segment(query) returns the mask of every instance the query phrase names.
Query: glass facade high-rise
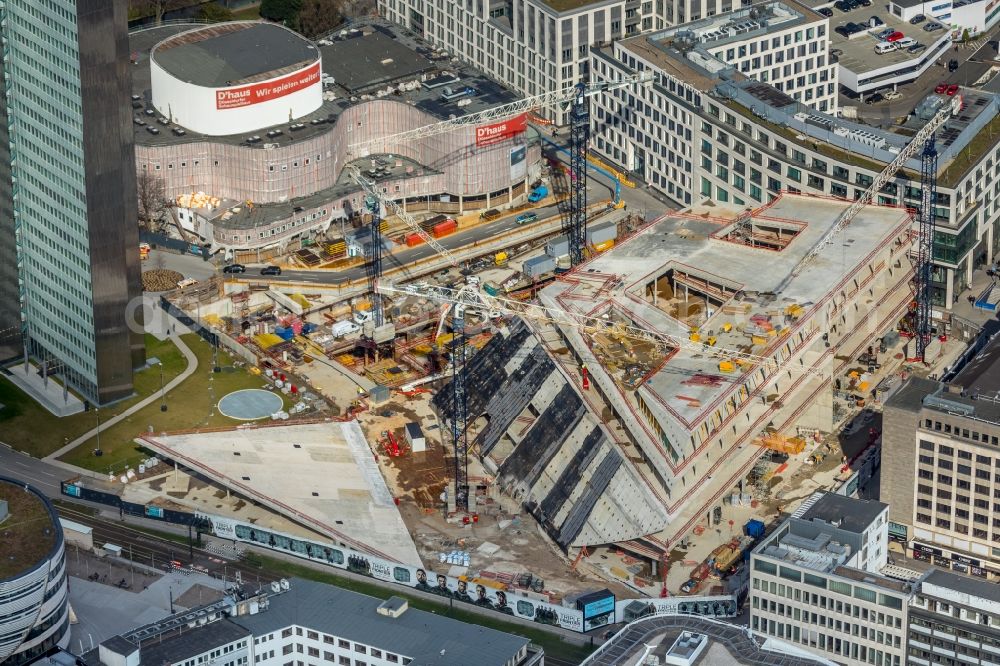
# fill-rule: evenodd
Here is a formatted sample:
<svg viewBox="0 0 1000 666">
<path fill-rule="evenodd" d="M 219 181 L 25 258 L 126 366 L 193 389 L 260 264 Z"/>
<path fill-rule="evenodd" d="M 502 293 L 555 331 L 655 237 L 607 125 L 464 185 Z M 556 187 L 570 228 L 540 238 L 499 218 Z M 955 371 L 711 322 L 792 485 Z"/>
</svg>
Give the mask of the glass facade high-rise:
<svg viewBox="0 0 1000 666">
<path fill-rule="evenodd" d="M 129 303 L 140 296 L 133 133 L 131 124 L 129 55 L 127 37 L 127 0 L 0 0 L 0 34 L 3 50 L 3 86 L 8 144 L 0 149 L 0 199 L 9 187 L 7 200 L 0 203 L 0 218 L 13 212 L 13 220 L 0 220 L 0 264 L 17 265 L 17 294 L 7 285 L 0 289 L 0 331 L 10 328 L 15 298 L 21 350 L 51 370 L 91 403 L 103 404 L 132 394 L 132 369 L 145 360 L 141 328 L 128 326 Z M 12 338 L 0 332 L 0 344 Z"/>
</svg>

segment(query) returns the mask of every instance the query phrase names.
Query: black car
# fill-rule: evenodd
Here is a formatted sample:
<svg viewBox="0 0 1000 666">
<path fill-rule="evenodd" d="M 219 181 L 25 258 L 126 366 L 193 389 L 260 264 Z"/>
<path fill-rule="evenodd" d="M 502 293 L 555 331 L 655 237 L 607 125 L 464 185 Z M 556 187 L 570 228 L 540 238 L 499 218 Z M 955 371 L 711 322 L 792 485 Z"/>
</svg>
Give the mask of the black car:
<svg viewBox="0 0 1000 666">
<path fill-rule="evenodd" d="M 246 273 L 246 267 L 241 264 L 231 264 L 223 267 L 222 272 L 225 273 L 235 274 L 238 273 Z"/>
<path fill-rule="evenodd" d="M 826 7 L 817 10 L 819 14 L 820 14 L 827 17 L 831 17 L 833 16 L 833 12 L 830 8 Z"/>
<path fill-rule="evenodd" d="M 884 101 L 884 96 L 880 93 L 875 93 L 867 99 L 865 101 L 866 104 L 874 104 Z"/>
<path fill-rule="evenodd" d="M 835 3 L 834 7 L 842 12 L 849 12 L 854 8 L 845 0 L 839 0 Z"/>
<path fill-rule="evenodd" d="M 959 66 L 959 62 L 955 59 L 951 59 L 948 63 L 948 70 L 949 72 L 953 72 L 957 70 Z"/>
<path fill-rule="evenodd" d="M 261 276 L 280 276 L 282 272 L 281 268 L 277 266 L 270 265 L 263 267 L 260 271 Z"/>
<path fill-rule="evenodd" d="M 926 17 L 922 14 L 919 14 L 910 19 L 909 23 L 913 25 L 917 25 L 925 21 Z"/>
</svg>

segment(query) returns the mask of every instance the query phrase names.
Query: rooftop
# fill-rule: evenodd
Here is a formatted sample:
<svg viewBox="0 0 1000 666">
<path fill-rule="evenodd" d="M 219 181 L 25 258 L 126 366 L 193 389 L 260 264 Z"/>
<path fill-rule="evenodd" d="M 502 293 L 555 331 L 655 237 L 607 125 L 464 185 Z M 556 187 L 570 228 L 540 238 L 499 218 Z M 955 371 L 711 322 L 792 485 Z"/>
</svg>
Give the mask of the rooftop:
<svg viewBox="0 0 1000 666">
<path fill-rule="evenodd" d="M 233 22 L 200 27 L 177 34 L 160 44 L 152 54 L 153 59 L 169 73 L 182 80 L 197 85 L 209 87 L 226 87 L 273 78 L 300 68 L 316 60 L 319 55 L 317 48 L 305 38 L 278 24 L 262 22 Z"/>
<path fill-rule="evenodd" d="M 517 99 L 516 95 L 472 68 L 451 59 L 446 53 L 436 50 L 405 29 L 382 20 L 367 20 L 354 23 L 317 42 L 323 63 L 324 103 L 318 110 L 290 123 L 272 128 L 261 128 L 258 134 L 281 130 L 258 142 L 247 143 L 248 136 L 207 137 L 171 124 L 156 111 L 151 102 L 150 50 L 159 42 L 173 35 L 182 36 L 191 30 L 192 25 L 173 25 L 130 33 L 130 51 L 137 56 L 139 65 L 132 68 L 133 115 L 145 125 L 135 124 L 136 142 L 142 145 L 172 145 L 202 141 L 262 149 L 303 141 L 331 131 L 341 113 L 349 107 L 383 96 L 392 88 L 392 99 L 412 105 L 438 119 L 478 112 Z M 266 68 L 284 61 L 259 49 L 245 54 L 247 71 Z M 216 25 L 267 26 L 303 43 L 315 54 L 318 47 L 296 34 L 271 24 L 239 23 Z M 179 63 L 196 62 L 182 53 Z M 159 62 L 163 56 L 158 50 L 156 57 Z"/>
<path fill-rule="evenodd" d="M 947 30 L 928 32 L 922 30 L 923 24 L 914 26 L 873 5 L 867 8 L 861 7 L 846 14 L 834 9 L 835 15 L 830 20 L 830 49 L 842 51 L 838 56 L 839 65 L 859 75 L 889 69 L 896 73 L 908 67 L 918 67 L 939 57 L 942 46 L 952 40 Z M 873 48 L 881 41 L 873 33 L 892 28 L 928 48 L 914 55 L 903 49 L 877 54 Z M 848 37 L 835 30 L 849 23 L 868 23 L 872 16 L 877 16 L 885 24 Z"/>
<path fill-rule="evenodd" d="M 817 657 L 813 659 L 801 654 L 792 654 L 782 651 L 782 643 L 749 633 L 745 628 L 703 617 L 662 615 L 639 619 L 630 624 L 584 662 L 581 666 L 616 666 L 620 664 L 637 664 L 652 645 L 651 653 L 661 658 L 659 663 L 663 663 L 663 658 L 674 643 L 684 632 L 692 632 L 704 636 L 709 643 L 697 663 L 714 666 L 814 666 L 833 663 Z"/>
<path fill-rule="evenodd" d="M 189 466 L 242 496 L 256 500 L 310 529 L 395 561 L 412 564 L 421 562 L 415 546 L 357 423 L 348 422 L 235 429 L 222 432 L 159 436 L 145 439 L 145 445 L 165 459 L 196 459 L 197 463 Z"/>
<path fill-rule="evenodd" d="M 171 636 L 162 640 L 147 641 L 141 648 L 140 657 L 141 663 L 153 665 L 171 663 L 178 663 L 249 636 L 251 631 L 230 620 L 226 619 L 209 623 L 194 630 L 184 628 Z"/>
<path fill-rule="evenodd" d="M 996 335 L 986 346 L 982 351 L 975 355 L 950 383 L 954 386 L 961 386 L 967 396 L 982 396 L 993 400 L 1000 399 L 1000 335 Z"/>
<path fill-rule="evenodd" d="M 800 514 L 796 513 L 799 518 L 806 521 L 818 520 L 838 526 L 842 530 L 863 534 L 889 506 L 876 500 L 862 500 L 848 497 L 830 492 L 822 494 L 818 500 Z"/>
<path fill-rule="evenodd" d="M 62 531 L 57 522 L 57 517 L 46 499 L 33 488 L 18 480 L 0 477 L 0 500 L 6 501 L 9 514 L 0 524 L 0 542 L 3 546 L 0 550 L 0 582 L 23 574 L 33 569 L 46 559 L 61 540 Z"/>
<path fill-rule="evenodd" d="M 935 568 L 920 582 L 956 591 L 976 598 L 983 599 L 996 603 L 1000 603 L 1000 586 L 993 584 L 985 584 L 982 579 L 958 574 Z M 933 590 L 925 590 L 925 594 L 933 595 Z"/>
<path fill-rule="evenodd" d="M 610 251 L 590 261 L 568 281 L 555 282 L 540 293 L 545 305 L 598 316 L 608 315 L 610 324 L 618 321 L 687 338 L 693 329 L 703 338 L 714 337 L 716 346 L 761 356 L 772 354 L 779 340 L 799 329 L 826 295 L 851 274 L 871 252 L 912 223 L 903 209 L 867 206 L 835 241 L 838 251 L 818 255 L 793 275 L 800 261 L 824 238 L 848 202 L 786 194 L 754 213 L 751 226 L 755 237 L 780 238 L 781 251 L 762 250 L 722 238 L 733 228 L 731 221 L 673 214 L 666 216 Z M 667 357 L 654 353 L 627 361 L 613 340 L 596 350 L 599 368 L 611 375 L 631 402 L 637 393 L 663 429 L 668 441 L 685 443 L 723 397 L 735 391 L 749 366 L 726 372 L 721 369 L 718 358 L 681 348 Z M 801 309 L 796 321 L 786 321 L 783 314 L 790 305 Z M 658 299 L 653 303 L 649 285 L 655 281 Z M 711 310 L 705 310 L 706 293 L 713 299 Z M 649 350 L 635 348 L 632 357 Z"/>
<path fill-rule="evenodd" d="M 300 626 L 392 652 L 412 659 L 411 666 L 505 666 L 513 656 L 529 643 L 527 639 L 480 626 L 457 621 L 437 614 L 410 608 L 395 618 L 377 612 L 383 600 L 336 587 L 300 579 L 290 579 L 290 590 L 268 597 L 268 610 L 257 614 L 236 617 L 232 621 L 258 635 L 266 634 L 294 625 Z"/>
</svg>

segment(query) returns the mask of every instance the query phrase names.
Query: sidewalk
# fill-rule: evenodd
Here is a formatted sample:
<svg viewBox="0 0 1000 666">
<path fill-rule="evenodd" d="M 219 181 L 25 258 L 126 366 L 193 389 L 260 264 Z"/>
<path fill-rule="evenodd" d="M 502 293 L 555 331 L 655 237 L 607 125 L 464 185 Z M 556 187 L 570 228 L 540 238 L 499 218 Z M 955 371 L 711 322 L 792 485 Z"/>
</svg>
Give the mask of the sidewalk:
<svg viewBox="0 0 1000 666">
<path fill-rule="evenodd" d="M 113 418 L 101 423 L 99 427 L 95 427 L 43 459 L 47 462 L 75 472 L 79 471 L 77 467 L 58 461 L 59 457 L 65 454 L 97 435 L 98 431 L 103 431 L 160 399 L 160 392 L 155 392 Z M 179 336 L 171 334 L 170 339 L 184 355 L 188 364 L 184 371 L 164 387 L 164 392 L 168 392 L 178 386 L 193 374 L 198 366 L 197 356 L 187 347 Z"/>
</svg>

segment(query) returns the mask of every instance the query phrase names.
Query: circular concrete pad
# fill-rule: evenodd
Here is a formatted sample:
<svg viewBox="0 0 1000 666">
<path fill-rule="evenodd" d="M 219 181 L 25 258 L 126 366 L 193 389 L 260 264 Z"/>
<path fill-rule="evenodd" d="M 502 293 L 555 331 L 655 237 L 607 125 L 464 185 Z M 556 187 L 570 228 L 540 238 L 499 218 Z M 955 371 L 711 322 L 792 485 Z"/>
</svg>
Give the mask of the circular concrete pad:
<svg viewBox="0 0 1000 666">
<path fill-rule="evenodd" d="M 224 416 L 238 420 L 256 420 L 268 417 L 282 409 L 284 403 L 280 395 L 261 389 L 245 389 L 228 394 L 219 401 L 218 406 L 219 412 Z"/>
</svg>

